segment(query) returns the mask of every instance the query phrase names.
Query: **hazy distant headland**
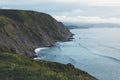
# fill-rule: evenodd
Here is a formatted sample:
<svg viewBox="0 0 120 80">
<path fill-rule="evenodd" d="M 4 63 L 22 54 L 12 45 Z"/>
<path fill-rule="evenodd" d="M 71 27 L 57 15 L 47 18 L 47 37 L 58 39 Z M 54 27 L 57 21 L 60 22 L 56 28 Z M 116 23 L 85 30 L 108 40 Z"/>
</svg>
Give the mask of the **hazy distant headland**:
<svg viewBox="0 0 120 80">
<path fill-rule="evenodd" d="M 120 24 L 116 23 L 65 23 L 67 22 L 63 23 L 69 28 L 71 29 L 78 28 L 84 29 L 91 28 L 120 28 Z"/>
</svg>

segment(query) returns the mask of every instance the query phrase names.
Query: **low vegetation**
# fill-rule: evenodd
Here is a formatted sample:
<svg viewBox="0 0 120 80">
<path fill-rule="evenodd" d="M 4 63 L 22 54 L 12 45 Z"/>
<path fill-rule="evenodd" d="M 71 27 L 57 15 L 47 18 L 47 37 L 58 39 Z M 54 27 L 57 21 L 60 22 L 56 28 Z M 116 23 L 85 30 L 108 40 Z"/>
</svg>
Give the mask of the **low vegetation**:
<svg viewBox="0 0 120 80">
<path fill-rule="evenodd" d="M 96 80 L 96 79 L 85 72 L 75 68 L 74 67 L 73 65 L 69 64 L 66 65 L 53 62 L 41 61 L 43 60 L 38 61 L 25 57 L 22 56 L 17 54 L 4 52 L 0 52 L 0 80 Z"/>
</svg>

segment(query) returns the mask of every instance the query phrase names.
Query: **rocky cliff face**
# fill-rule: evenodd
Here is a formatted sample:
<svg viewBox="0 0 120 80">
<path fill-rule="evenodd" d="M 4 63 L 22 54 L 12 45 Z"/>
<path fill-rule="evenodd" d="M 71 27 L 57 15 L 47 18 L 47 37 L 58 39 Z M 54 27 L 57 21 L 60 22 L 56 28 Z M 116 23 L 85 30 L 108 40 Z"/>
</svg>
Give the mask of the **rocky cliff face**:
<svg viewBox="0 0 120 80">
<path fill-rule="evenodd" d="M 16 53 L 29 57 L 34 57 L 34 49 L 39 47 L 48 46 L 52 46 L 57 41 L 64 41 L 69 39 L 73 35 L 70 32 L 62 23 L 58 22 L 53 18 L 50 15 L 43 13 L 31 11 L 15 10 L 0 10 L 0 51 L 5 52 L 12 52 Z"/>
</svg>

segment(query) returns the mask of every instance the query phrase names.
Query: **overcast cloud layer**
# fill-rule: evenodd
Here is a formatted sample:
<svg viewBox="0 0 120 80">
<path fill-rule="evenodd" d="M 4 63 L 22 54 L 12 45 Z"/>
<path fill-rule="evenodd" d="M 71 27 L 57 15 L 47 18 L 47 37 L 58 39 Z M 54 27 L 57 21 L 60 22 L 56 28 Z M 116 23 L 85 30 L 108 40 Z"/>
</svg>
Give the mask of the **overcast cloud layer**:
<svg viewBox="0 0 120 80">
<path fill-rule="evenodd" d="M 60 21 L 67 22 L 73 22 L 82 23 L 80 22 L 87 23 L 120 23 L 120 0 L 19 0 L 21 1 L 15 0 L 0 0 L 0 8 L 3 9 L 20 9 L 33 10 L 43 12 L 50 14 L 55 18 Z"/>
</svg>

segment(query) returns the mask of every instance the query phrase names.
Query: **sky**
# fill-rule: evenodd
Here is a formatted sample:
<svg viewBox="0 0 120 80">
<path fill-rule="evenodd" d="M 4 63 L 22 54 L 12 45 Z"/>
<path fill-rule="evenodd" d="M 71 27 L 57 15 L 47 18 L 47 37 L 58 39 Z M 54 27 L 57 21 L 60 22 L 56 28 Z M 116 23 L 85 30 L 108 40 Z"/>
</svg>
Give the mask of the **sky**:
<svg viewBox="0 0 120 80">
<path fill-rule="evenodd" d="M 74 23 L 120 23 L 120 0 L 0 0 L 0 8 L 3 9 L 17 9 L 28 10 L 32 10 L 47 13 L 51 15 L 56 19 L 59 21 L 63 22 Z"/>
</svg>

